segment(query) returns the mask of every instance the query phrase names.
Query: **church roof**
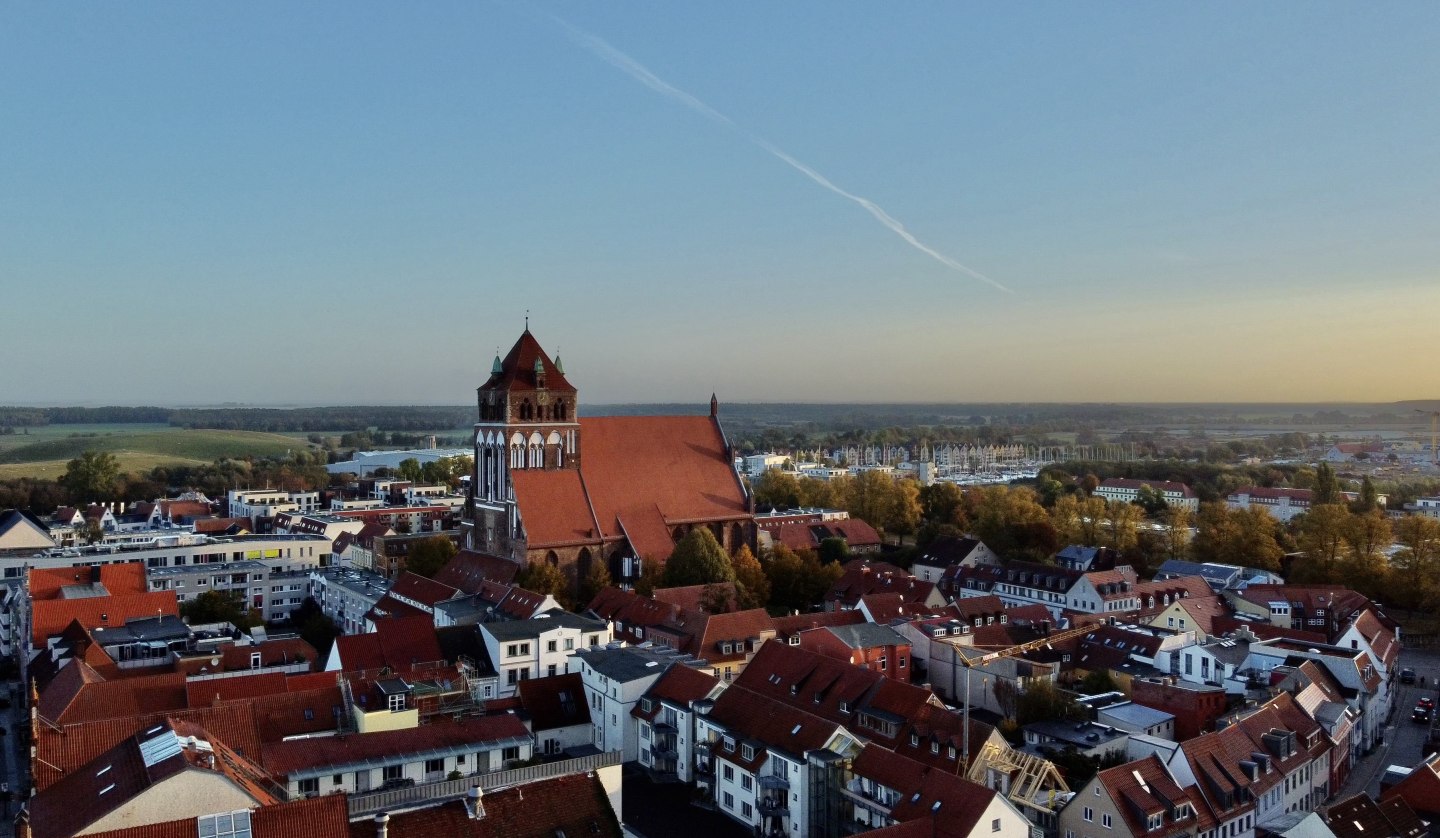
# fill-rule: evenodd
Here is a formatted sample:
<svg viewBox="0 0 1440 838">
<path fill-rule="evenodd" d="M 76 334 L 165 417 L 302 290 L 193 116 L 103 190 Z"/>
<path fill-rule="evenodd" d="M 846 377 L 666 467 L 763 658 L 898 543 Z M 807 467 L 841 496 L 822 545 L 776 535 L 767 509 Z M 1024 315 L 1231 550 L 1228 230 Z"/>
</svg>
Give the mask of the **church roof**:
<svg viewBox="0 0 1440 838">
<path fill-rule="evenodd" d="M 511 476 L 530 548 L 628 539 L 639 555 L 665 559 L 675 544 L 669 530 L 679 524 L 744 519 L 749 516 L 746 496 L 732 465 L 718 421 L 710 416 L 580 418 L 582 455 L 578 474 L 571 470 L 513 470 Z"/>
<path fill-rule="evenodd" d="M 545 374 L 545 390 L 574 392 L 575 388 L 567 381 L 561 368 L 549 358 L 527 328 L 500 364 L 497 372 L 493 367 L 491 376 L 480 389 L 487 390 L 524 391 L 540 389 L 537 380 L 537 363 Z"/>
</svg>

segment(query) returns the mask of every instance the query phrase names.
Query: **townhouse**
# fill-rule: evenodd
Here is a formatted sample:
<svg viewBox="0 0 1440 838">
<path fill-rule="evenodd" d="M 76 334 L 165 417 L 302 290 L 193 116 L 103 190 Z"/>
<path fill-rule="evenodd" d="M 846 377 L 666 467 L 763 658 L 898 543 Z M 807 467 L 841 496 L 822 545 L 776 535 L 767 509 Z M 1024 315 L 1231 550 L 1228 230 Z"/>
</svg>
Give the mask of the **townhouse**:
<svg viewBox="0 0 1440 838">
<path fill-rule="evenodd" d="M 651 646 L 627 647 L 613 646 L 579 650 L 570 657 L 567 672 L 580 674 L 594 728 L 594 745 L 602 751 L 620 751 L 625 762 L 638 761 L 640 752 L 640 726 L 632 716 L 643 695 L 670 668 L 676 666 L 693 667 L 707 673 L 714 673 L 704 662 L 668 648 Z"/>
<path fill-rule="evenodd" d="M 1131 503 L 1138 499 L 1142 489 L 1147 489 L 1159 495 L 1169 507 L 1186 509 L 1192 511 L 1198 510 L 1199 499 L 1188 485 L 1179 482 L 1128 478 L 1107 478 L 1096 487 L 1094 494 L 1110 502 Z"/>
<path fill-rule="evenodd" d="M 669 667 L 642 696 L 632 712 L 638 726 L 639 761 L 657 780 L 695 783 L 698 766 L 695 734 L 699 714 L 714 705 L 705 702 L 714 698 L 724 688 L 718 678 L 699 668 L 682 665 Z"/>
<path fill-rule="evenodd" d="M 576 651 L 596 648 L 612 642 L 610 629 L 604 622 L 583 617 L 557 608 L 538 614 L 534 619 L 481 623 L 478 627 L 491 661 L 499 674 L 499 698 L 513 696 L 520 680 L 554 676 L 567 671 L 567 661 Z"/>
</svg>

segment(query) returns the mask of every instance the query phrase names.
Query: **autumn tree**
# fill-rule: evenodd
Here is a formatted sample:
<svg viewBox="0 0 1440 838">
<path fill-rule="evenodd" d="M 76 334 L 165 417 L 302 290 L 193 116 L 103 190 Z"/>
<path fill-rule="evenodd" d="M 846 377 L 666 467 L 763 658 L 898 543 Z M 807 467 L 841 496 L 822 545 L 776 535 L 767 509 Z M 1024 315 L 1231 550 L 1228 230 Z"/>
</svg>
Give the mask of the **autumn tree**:
<svg viewBox="0 0 1440 838">
<path fill-rule="evenodd" d="M 1168 508 L 1162 515 L 1164 529 L 1163 536 L 1163 547 L 1166 558 L 1173 559 L 1184 559 L 1188 554 L 1191 536 L 1190 529 L 1193 516 L 1188 508 L 1181 506 Z"/>
<path fill-rule="evenodd" d="M 768 469 L 752 481 L 752 494 L 758 509 L 773 508 L 782 510 L 796 508 L 801 505 L 799 485 L 796 477 L 793 473 L 777 469 Z"/>
<path fill-rule="evenodd" d="M 1292 582 L 1331 582 L 1339 580 L 1342 563 L 1347 556 L 1349 547 L 1346 537 L 1349 531 L 1351 513 L 1343 506 L 1336 503 L 1327 503 L 1313 506 L 1296 522 L 1297 546 L 1305 556 L 1292 571 Z"/>
<path fill-rule="evenodd" d="M 1333 469 L 1328 462 L 1321 461 L 1316 468 L 1316 473 L 1311 504 L 1313 508 L 1318 505 L 1336 504 L 1344 502 L 1344 497 Z"/>
<path fill-rule="evenodd" d="M 838 564 L 823 565 L 812 551 L 795 552 L 783 545 L 777 545 L 762 559 L 762 566 L 771 586 L 770 603 L 777 608 L 789 611 L 809 611 L 823 600 L 825 595 L 843 573 L 843 567 Z"/>
<path fill-rule="evenodd" d="M 956 483 L 941 481 L 919 489 L 919 499 L 922 517 L 925 521 L 938 524 L 960 525 L 963 500 L 963 492 Z"/>
<path fill-rule="evenodd" d="M 760 562 L 746 544 L 730 560 L 735 573 L 736 594 L 741 609 L 764 607 L 769 603 L 771 591 L 770 582 Z"/>
<path fill-rule="evenodd" d="M 709 584 L 715 582 L 734 582 L 735 573 L 729 559 L 711 531 L 704 526 L 693 529 L 680 540 L 665 565 L 664 581 L 667 587 Z"/>
<path fill-rule="evenodd" d="M 1142 508 L 1134 504 L 1119 502 L 1110 502 L 1105 504 L 1105 510 L 1101 528 L 1103 546 L 1108 546 L 1120 552 L 1132 551 L 1137 545 L 1139 523 L 1142 517 Z"/>
<path fill-rule="evenodd" d="M 1398 520 L 1394 527 L 1395 542 L 1401 547 L 1391 559 L 1394 579 L 1390 599 L 1403 606 L 1414 609 L 1435 607 L 1440 586 L 1440 520 L 1420 515 L 1409 515 Z"/>
<path fill-rule="evenodd" d="M 544 595 L 553 595 L 564 608 L 571 609 L 574 604 L 574 598 L 571 594 L 571 587 L 564 573 L 557 567 L 547 562 L 531 562 L 518 573 L 515 580 L 517 586 L 531 592 Z"/>
</svg>

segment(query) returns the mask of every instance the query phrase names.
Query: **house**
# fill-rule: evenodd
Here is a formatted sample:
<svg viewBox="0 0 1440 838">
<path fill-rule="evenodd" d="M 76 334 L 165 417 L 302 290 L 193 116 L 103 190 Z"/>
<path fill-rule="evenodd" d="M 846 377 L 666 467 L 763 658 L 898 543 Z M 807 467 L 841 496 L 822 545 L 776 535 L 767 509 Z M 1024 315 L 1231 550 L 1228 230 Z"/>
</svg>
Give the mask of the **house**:
<svg viewBox="0 0 1440 838">
<path fill-rule="evenodd" d="M 1202 577 L 1215 593 L 1242 588 L 1251 583 L 1262 584 L 1283 584 L 1284 579 L 1273 573 L 1259 569 L 1212 562 L 1195 562 L 1177 559 L 1168 559 L 1157 569 L 1154 579 L 1158 581 L 1194 576 Z"/>
<path fill-rule="evenodd" d="M 1172 714 L 1129 701 L 1123 701 L 1096 708 L 1096 721 L 1127 733 L 1171 741 L 1175 741 L 1175 718 Z"/>
<path fill-rule="evenodd" d="M 1278 667 L 1272 671 L 1272 679 L 1280 678 L 1274 688 L 1291 694 L 1301 709 L 1323 728 L 1332 745 L 1331 752 L 1329 789 L 1343 788 L 1351 770 L 1362 755 L 1363 735 L 1359 711 L 1349 706 L 1340 685 L 1328 671 L 1314 661 L 1306 660 L 1295 666 Z"/>
<path fill-rule="evenodd" d="M 867 745 L 853 762 L 841 794 L 842 835 L 845 830 L 871 832 L 878 837 L 901 838 L 928 836 L 932 838 L 979 838 L 983 836 L 1020 836 L 1033 833 L 1033 826 L 1002 793 L 959 776 L 930 769 L 918 762 L 889 753 L 873 745 Z"/>
<path fill-rule="evenodd" d="M 1420 817 L 1432 823 L 1440 823 L 1440 752 L 1425 758 L 1396 783 L 1381 790 L 1381 802 L 1386 803 L 1397 800 L 1402 801 Z"/>
<path fill-rule="evenodd" d="M 194 723 L 167 721 L 152 726 L 119 742 L 60 780 L 46 787 L 28 801 L 30 828 L 35 838 L 57 838 L 160 823 L 182 817 L 203 821 L 214 814 L 278 804 L 285 799 L 258 767 Z"/>
<path fill-rule="evenodd" d="M 252 809 L 221 812 L 145 825 L 86 833 L 91 838 L 192 838 L 199 833 L 217 836 L 247 834 L 254 838 L 291 838 L 298 835 L 308 838 L 351 838 L 346 799 L 342 796 L 327 796 L 260 806 Z"/>
<path fill-rule="evenodd" d="M 478 627 L 491 660 L 500 676 L 499 697 L 513 696 L 521 680 L 553 676 L 566 672 L 567 660 L 575 651 L 595 648 L 611 642 L 610 628 L 603 622 L 576 615 L 557 608 L 541 613 L 532 619 L 482 623 Z"/>
<path fill-rule="evenodd" d="M 1138 838 L 1156 834 L 1174 838 L 1181 836 L 1188 838 L 1212 834 L 1216 821 L 1204 794 L 1195 786 L 1183 787 L 1159 757 L 1153 756 L 1100 771 L 1067 803 L 1060 813 L 1058 832 L 1072 838 Z"/>
<path fill-rule="evenodd" d="M 1342 463 L 1375 458 L 1381 458 L 1386 454 L 1385 446 L 1379 442 L 1364 442 L 1360 443 L 1340 443 L 1332 446 L 1325 454 L 1325 461 L 1335 463 Z"/>
<path fill-rule="evenodd" d="M 417 727 L 358 734 L 344 734 L 267 743 L 260 750 L 260 762 L 267 772 L 282 779 L 290 798 L 341 792 L 356 794 L 378 789 L 444 780 L 453 773 L 468 776 L 499 770 L 533 756 L 533 737 L 516 714 L 500 714 L 459 719 L 440 719 Z"/>
<path fill-rule="evenodd" d="M 1203 636 L 1212 636 L 1218 634 L 1217 625 L 1218 619 L 1230 615 L 1230 609 L 1222 598 L 1214 595 L 1202 597 L 1187 597 L 1176 600 L 1148 621 L 1148 626 L 1179 632 L 1194 631 Z"/>
<path fill-rule="evenodd" d="M 15 509 L 0 510 L 0 555 L 21 555 L 55 548 L 57 544 L 50 534 L 49 528 L 35 516 Z"/>
<path fill-rule="evenodd" d="M 1373 800 L 1365 793 L 1360 793 L 1330 806 L 1325 814 L 1325 823 L 1337 838 L 1371 838 L 1378 835 L 1393 836 L 1397 838 L 1418 838 L 1429 834 L 1428 826 L 1401 797 L 1393 797 L 1380 803 Z"/>
<path fill-rule="evenodd" d="M 372 821 L 354 823 L 345 838 L 417 838 L 531 838 L 535 836 L 592 836 L 596 838 L 622 838 L 625 834 L 618 821 L 619 783 L 618 766 L 609 766 L 598 771 L 544 776 L 540 779 L 518 775 L 514 784 L 486 792 L 476 785 L 466 798 L 426 808 L 376 814 Z"/>
<path fill-rule="evenodd" d="M 1224 689 L 1218 686 L 1181 681 L 1172 677 L 1156 677 L 1132 680 L 1130 696 L 1133 702 L 1174 716 L 1174 739 L 1182 742 L 1213 729 L 1216 720 L 1225 713 L 1227 701 Z"/>
<path fill-rule="evenodd" d="M 716 697 L 722 688 L 720 680 L 702 669 L 683 665 L 671 665 L 642 696 L 632 712 L 638 728 L 639 748 L 639 762 L 657 779 L 694 783 L 697 769 L 696 725 L 699 714 L 711 705 L 701 703 Z"/>
<path fill-rule="evenodd" d="M 349 567 L 330 567 L 310 570 L 308 586 L 310 595 L 320 606 L 324 614 L 333 620 L 342 633 L 348 635 L 366 632 L 372 627 L 367 623 L 367 616 L 388 592 L 392 580 L 378 574 Z"/>
<path fill-rule="evenodd" d="M 801 648 L 821 654 L 881 673 L 886 677 L 906 682 L 911 681 L 911 647 L 907 638 L 889 626 L 864 623 L 859 625 L 830 626 L 804 631 L 799 634 Z"/>
<path fill-rule="evenodd" d="M 1233 509 L 1245 509 L 1256 507 L 1263 509 L 1279 522 L 1284 523 L 1309 511 L 1313 498 L 1313 490 L 1289 488 L 1272 488 L 1256 486 L 1246 486 L 1231 492 L 1226 498 L 1227 505 Z"/>
<path fill-rule="evenodd" d="M 1094 491 L 1095 495 L 1111 502 L 1128 503 L 1135 502 L 1139 496 L 1142 489 L 1148 488 L 1151 492 L 1158 493 L 1167 506 L 1196 511 L 1199 506 L 1198 498 L 1188 485 L 1179 482 L 1126 478 L 1107 478 L 1100 483 Z"/>
<path fill-rule="evenodd" d="M 876 594 L 891 593 L 900 595 L 905 602 L 934 611 L 944 607 L 946 601 L 933 582 L 926 582 L 891 564 L 855 558 L 844 565 L 844 573 L 825 596 L 825 610 L 842 610 L 856 608 L 861 597 Z"/>
<path fill-rule="evenodd" d="M 869 523 L 842 512 L 838 516 L 824 509 L 810 514 L 790 509 L 789 511 L 755 516 L 759 547 L 766 550 L 779 543 L 794 551 L 817 550 L 827 539 L 838 539 L 845 542 L 848 552 L 856 554 L 878 553 L 882 545 L 880 535 Z"/>
<path fill-rule="evenodd" d="M 543 613 L 562 608 L 553 595 L 535 593 L 518 587 L 492 582 L 482 582 L 476 591 L 468 595 L 461 594 L 453 598 L 435 603 L 433 612 L 436 625 L 441 627 L 473 625 L 484 622 L 532 619 Z"/>
<path fill-rule="evenodd" d="M 485 382 L 477 390 L 478 421 L 474 427 L 473 514 L 461 524 L 465 548 L 520 562 L 546 562 L 562 569 L 578 585 L 597 561 L 622 585 L 639 578 L 642 562 L 664 563 L 683 535 L 698 527 L 708 528 L 728 553 L 757 543 L 749 493 L 734 467 L 732 450 L 720 424 L 718 401 L 712 397 L 709 416 L 636 417 L 581 417 L 578 393 L 558 359 L 551 359 L 527 328 L 504 358 L 496 357 Z"/>
<path fill-rule="evenodd" d="M 925 546 L 912 564 L 911 572 L 922 581 L 937 583 L 948 568 L 960 566 L 972 566 L 978 564 L 999 565 L 1000 558 L 979 539 L 969 535 L 960 537 L 940 536 Z"/>
<path fill-rule="evenodd" d="M 1117 563 L 1118 553 L 1111 548 L 1089 546 L 1073 544 L 1067 546 L 1052 556 L 1056 565 L 1067 569 L 1085 572 L 1114 569 Z"/>
<path fill-rule="evenodd" d="M 831 626 L 857 625 L 869 621 L 861 609 L 852 610 L 817 612 L 806 614 L 798 614 L 772 618 L 771 624 L 775 632 L 775 641 L 789 645 L 800 646 L 800 634 L 807 630 Z"/>
<path fill-rule="evenodd" d="M 612 646 L 578 650 L 568 659 L 567 672 L 581 674 L 594 730 L 593 744 L 601 751 L 621 751 L 624 763 L 639 760 L 640 742 L 639 736 L 640 726 L 631 716 L 641 698 L 671 666 L 692 666 L 711 673 L 702 662 L 668 648 L 645 645 L 634 647 Z"/>
<path fill-rule="evenodd" d="M 518 694 L 526 722 L 535 739 L 537 753 L 552 757 L 592 744 L 593 729 L 582 678 L 579 673 L 567 673 L 549 677 L 523 680 L 518 686 Z"/>
<path fill-rule="evenodd" d="M 1026 749 L 1039 755 L 1045 755 L 1046 750 L 1063 751 L 1072 750 L 1083 755 L 1103 760 L 1126 752 L 1129 736 L 1127 731 L 1101 723 L 1089 722 L 1076 723 L 1062 720 L 1048 720 L 1029 723 L 1023 727 Z"/>
</svg>

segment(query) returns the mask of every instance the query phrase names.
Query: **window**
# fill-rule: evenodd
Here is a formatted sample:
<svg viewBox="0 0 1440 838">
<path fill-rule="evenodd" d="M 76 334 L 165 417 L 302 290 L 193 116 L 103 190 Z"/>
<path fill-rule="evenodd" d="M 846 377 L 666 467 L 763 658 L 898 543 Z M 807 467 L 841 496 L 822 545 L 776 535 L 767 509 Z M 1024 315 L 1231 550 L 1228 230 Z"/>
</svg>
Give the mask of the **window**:
<svg viewBox="0 0 1440 838">
<path fill-rule="evenodd" d="M 991 831 L 997 833 L 1001 831 L 1001 819 L 997 818 L 992 820 Z"/>
<path fill-rule="evenodd" d="M 434 773 L 444 771 L 444 758 L 441 759 L 427 759 L 425 762 L 425 773 Z"/>
<path fill-rule="evenodd" d="M 1093 822 L 1093 810 L 1089 807 L 1084 807 L 1082 811 L 1082 815 L 1083 819 L 1087 822 Z"/>
<path fill-rule="evenodd" d="M 564 638 L 564 649 L 567 651 L 573 650 L 575 645 L 575 638 Z"/>
<path fill-rule="evenodd" d="M 887 669 L 887 656 L 881 655 L 879 659 L 879 666 L 881 670 Z"/>
<path fill-rule="evenodd" d="M 252 834 L 250 816 L 250 812 L 243 810 L 228 813 L 213 815 L 202 815 L 197 820 L 198 834 L 199 838 L 249 838 Z"/>
<path fill-rule="evenodd" d="M 520 757 L 520 750 L 518 746 L 512 746 L 502 749 L 502 759 L 506 761 L 518 760 Z"/>
<path fill-rule="evenodd" d="M 404 768 L 403 765 L 388 765 L 383 767 L 382 777 L 385 782 L 390 782 L 403 779 Z"/>
<path fill-rule="evenodd" d="M 741 778 L 742 789 L 748 791 L 752 790 L 753 786 L 753 777 L 749 774 L 744 774 Z"/>
<path fill-rule="evenodd" d="M 307 778 L 299 781 L 298 786 L 298 790 L 300 794 L 305 795 L 318 794 L 319 788 L 318 778 Z"/>
<path fill-rule="evenodd" d="M 734 782 L 734 771 L 733 767 L 729 765 L 724 765 L 722 772 L 722 776 L 725 781 L 730 782 Z"/>
<path fill-rule="evenodd" d="M 752 745 L 746 744 L 741 747 L 741 758 L 748 761 L 754 759 L 754 749 Z"/>
<path fill-rule="evenodd" d="M 547 642 L 547 651 L 553 653 L 557 651 L 557 640 L 551 640 Z"/>
<path fill-rule="evenodd" d="M 402 693 L 388 696 L 388 707 L 391 712 L 399 712 L 406 709 L 406 695 Z"/>
<path fill-rule="evenodd" d="M 1113 828 L 1113 820 L 1111 815 L 1107 813 L 1108 814 L 1102 814 L 1102 826 L 1108 829 Z"/>
<path fill-rule="evenodd" d="M 728 792 L 724 792 L 722 800 L 725 808 L 734 809 L 734 801 L 732 793 Z"/>
</svg>

